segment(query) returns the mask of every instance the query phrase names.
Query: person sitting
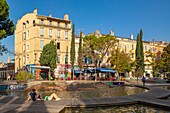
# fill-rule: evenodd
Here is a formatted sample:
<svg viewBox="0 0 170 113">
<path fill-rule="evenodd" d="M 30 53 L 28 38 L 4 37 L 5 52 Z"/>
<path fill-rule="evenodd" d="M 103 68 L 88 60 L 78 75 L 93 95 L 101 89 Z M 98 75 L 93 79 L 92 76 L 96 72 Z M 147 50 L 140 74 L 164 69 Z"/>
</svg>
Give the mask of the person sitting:
<svg viewBox="0 0 170 113">
<path fill-rule="evenodd" d="M 31 100 L 33 101 L 37 101 L 37 92 L 36 94 L 35 89 L 31 89 L 33 90 L 29 93 L 28 99 L 24 102 L 27 102 Z"/>
<path fill-rule="evenodd" d="M 46 101 L 54 99 L 58 101 L 59 100 L 61 99 L 54 93 L 53 93 L 49 96 L 44 96 L 44 100 L 46 100 Z"/>
</svg>

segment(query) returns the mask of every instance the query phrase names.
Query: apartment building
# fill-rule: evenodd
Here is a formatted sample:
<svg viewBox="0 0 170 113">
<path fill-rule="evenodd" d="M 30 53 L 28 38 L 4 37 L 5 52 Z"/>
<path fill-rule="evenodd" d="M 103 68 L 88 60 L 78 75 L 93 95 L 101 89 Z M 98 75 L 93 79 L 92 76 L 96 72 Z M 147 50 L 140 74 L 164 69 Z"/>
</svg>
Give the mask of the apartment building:
<svg viewBox="0 0 170 113">
<path fill-rule="evenodd" d="M 70 55 L 71 35 L 71 25 L 72 23 L 70 19 L 69 21 L 69 16 L 68 14 L 64 14 L 64 18 L 60 18 L 52 17 L 52 15 L 46 16 L 39 15 L 37 9 L 34 9 L 34 11 L 30 13 L 28 13 L 23 16 L 17 21 L 15 33 L 15 72 L 16 72 L 21 69 L 26 67 L 28 65 L 40 65 L 39 62 L 39 58 L 41 54 L 43 48 L 46 44 L 50 43 L 51 40 L 54 40 L 57 46 L 57 50 L 58 60 L 57 64 L 58 66 L 63 68 L 67 67 L 68 69 L 70 63 L 70 59 L 69 55 Z"/>
<path fill-rule="evenodd" d="M 160 41 L 161 42 L 155 41 L 150 42 L 148 41 L 143 41 L 144 58 L 145 64 L 149 64 L 145 66 L 145 74 L 150 75 L 148 76 L 152 76 L 152 68 L 150 64 L 149 66 L 150 62 L 151 64 L 152 58 L 150 58 L 146 57 L 146 53 L 147 51 L 151 51 L 154 55 L 155 54 L 157 59 L 159 59 L 161 56 L 162 51 L 163 53 L 163 48 L 167 46 L 168 44 L 168 42 Z M 135 59 L 136 44 L 136 40 L 134 39 L 132 34 L 131 33 L 130 37 L 125 37 L 115 36 L 118 41 L 117 45 L 116 46 L 122 51 L 130 55 L 132 60 L 134 61 Z M 87 35 L 95 35 L 97 37 L 105 36 L 109 34 L 101 34 L 99 30 L 97 30 L 94 32 Z M 111 54 L 107 54 L 102 63 L 102 64 L 107 66 L 107 59 L 110 55 Z M 109 35 L 110 35 L 114 36 L 114 32 L 112 31 L 110 31 Z M 131 76 L 133 72 L 132 70 L 132 73 L 130 73 Z"/>
</svg>

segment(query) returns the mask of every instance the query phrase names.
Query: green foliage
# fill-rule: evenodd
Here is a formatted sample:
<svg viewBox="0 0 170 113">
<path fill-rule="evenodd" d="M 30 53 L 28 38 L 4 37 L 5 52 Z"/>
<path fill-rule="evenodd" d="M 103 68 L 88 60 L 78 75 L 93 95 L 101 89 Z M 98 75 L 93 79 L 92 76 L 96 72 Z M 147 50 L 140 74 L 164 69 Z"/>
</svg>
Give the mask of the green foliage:
<svg viewBox="0 0 170 113">
<path fill-rule="evenodd" d="M 168 46 L 163 49 L 162 58 L 161 56 L 160 63 L 159 64 L 161 65 L 159 65 L 160 71 L 161 72 L 170 72 L 170 43 Z"/>
<path fill-rule="evenodd" d="M 117 41 L 115 37 L 110 35 L 105 36 L 97 38 L 96 36 L 93 35 L 87 36 L 83 38 L 83 50 L 84 56 L 91 58 L 97 68 L 99 66 L 100 68 L 100 63 L 102 62 L 104 57 L 105 57 L 107 52 L 111 50 L 111 49 L 115 47 L 115 44 Z"/>
<path fill-rule="evenodd" d="M 20 72 L 18 73 L 16 78 L 18 79 L 16 80 L 23 81 L 27 81 L 29 79 L 33 79 L 33 75 L 26 72 Z"/>
<path fill-rule="evenodd" d="M 139 34 L 137 36 L 136 53 L 136 69 L 135 69 L 137 77 L 139 76 L 143 76 L 144 70 L 144 58 L 143 47 L 143 43 L 142 39 L 143 35 L 142 29 L 141 29 Z"/>
<path fill-rule="evenodd" d="M 0 0 L 0 40 L 7 37 L 8 36 L 13 35 L 14 31 L 14 27 L 13 20 L 12 22 L 9 18 L 9 8 L 7 2 L 6 4 L 6 0 Z M 3 45 L 0 43 L 0 54 L 1 56 L 4 52 L 8 52 L 7 48 Z"/>
<path fill-rule="evenodd" d="M 42 67 L 43 66 L 49 66 L 51 69 L 52 72 L 56 67 L 56 63 L 57 55 L 56 44 L 55 46 L 54 41 L 51 41 L 50 43 L 44 46 L 40 57 L 39 61 Z"/>
<path fill-rule="evenodd" d="M 83 66 L 82 60 L 83 58 L 82 47 L 82 33 L 81 31 L 80 36 L 79 46 L 78 55 L 78 65 L 80 68 L 81 70 Z"/>
<path fill-rule="evenodd" d="M 70 54 L 70 58 L 72 69 L 74 67 L 75 57 L 75 32 L 74 23 L 72 26 L 72 36 L 71 45 Z"/>
<path fill-rule="evenodd" d="M 111 67 L 119 72 L 119 73 L 123 73 L 127 71 L 128 72 L 129 72 L 133 69 L 134 63 L 131 59 L 130 57 L 131 56 L 123 52 L 121 52 L 119 48 L 116 49 L 112 50 L 111 55 L 108 59 L 109 62 L 110 60 L 111 66 Z"/>
</svg>

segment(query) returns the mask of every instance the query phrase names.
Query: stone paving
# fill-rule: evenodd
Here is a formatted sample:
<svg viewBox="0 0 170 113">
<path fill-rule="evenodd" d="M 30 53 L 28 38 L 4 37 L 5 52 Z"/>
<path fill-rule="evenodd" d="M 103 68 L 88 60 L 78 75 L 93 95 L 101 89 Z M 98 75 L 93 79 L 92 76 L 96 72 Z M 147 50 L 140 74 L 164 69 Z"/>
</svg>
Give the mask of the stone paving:
<svg viewBox="0 0 170 113">
<path fill-rule="evenodd" d="M 8 96 L 1 96 L 0 99 L 0 113 L 15 113 L 19 112 L 28 113 L 58 113 L 64 109 L 66 107 L 85 107 L 108 106 L 118 105 L 133 104 L 137 104 L 135 103 L 144 104 L 148 104 L 161 107 L 168 109 L 170 109 L 170 100 L 162 99 L 160 99 L 166 97 L 170 96 L 170 91 L 162 88 L 159 88 L 153 87 L 147 84 L 144 88 L 150 89 L 148 90 L 150 91 L 143 93 L 134 95 L 124 96 L 115 97 L 95 98 L 90 98 L 82 99 L 76 98 L 62 99 L 59 101 L 53 101 L 55 100 L 49 101 L 40 101 L 34 102 L 30 101 L 25 103 L 26 102 L 24 102 L 26 98 Z M 32 82 L 34 83 L 30 83 L 30 84 L 34 85 L 40 82 Z M 142 85 L 138 84 L 137 86 L 139 87 L 143 87 Z M 136 84 L 131 84 L 134 85 Z"/>
</svg>

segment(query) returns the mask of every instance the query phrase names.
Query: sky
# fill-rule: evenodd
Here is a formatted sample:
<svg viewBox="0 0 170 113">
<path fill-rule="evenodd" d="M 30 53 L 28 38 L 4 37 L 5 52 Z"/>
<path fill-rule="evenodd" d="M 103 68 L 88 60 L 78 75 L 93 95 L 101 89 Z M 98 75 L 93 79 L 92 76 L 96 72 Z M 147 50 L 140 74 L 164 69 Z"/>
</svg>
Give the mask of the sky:
<svg viewBox="0 0 170 113">
<path fill-rule="evenodd" d="M 150 41 L 154 39 L 158 41 L 166 41 L 170 42 L 170 0 L 6 0 L 8 4 L 10 9 L 10 13 L 9 18 L 14 21 L 14 24 L 16 24 L 18 19 L 27 13 L 32 12 L 36 7 L 38 10 L 38 14 L 47 16 L 51 14 L 54 17 L 63 18 L 64 14 L 68 14 L 70 19 L 75 25 L 75 31 L 77 36 L 81 30 L 86 34 L 94 32 L 95 30 L 99 30 L 103 34 L 108 34 L 111 29 L 114 32 L 115 36 L 130 37 L 130 34 L 133 34 L 135 39 L 141 28 L 143 31 L 143 40 Z M 11 51 L 14 51 L 14 36 L 10 36 L 0 41 Z M 5 54 L 2 56 L 0 56 L 0 61 L 7 62 L 8 57 L 14 58 L 12 54 Z"/>
</svg>

